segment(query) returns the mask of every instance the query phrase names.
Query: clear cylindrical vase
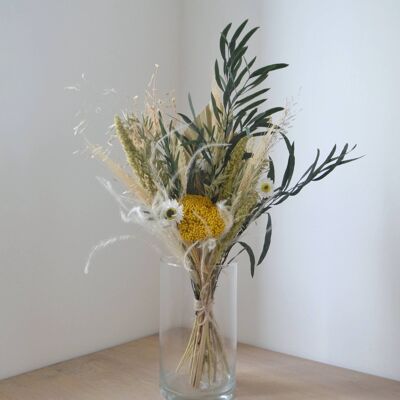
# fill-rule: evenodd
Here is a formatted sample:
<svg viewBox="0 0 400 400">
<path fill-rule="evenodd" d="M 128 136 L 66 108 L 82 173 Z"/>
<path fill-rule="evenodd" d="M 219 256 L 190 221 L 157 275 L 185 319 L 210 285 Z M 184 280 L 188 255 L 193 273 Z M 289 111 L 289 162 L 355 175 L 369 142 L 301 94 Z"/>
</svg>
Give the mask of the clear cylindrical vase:
<svg viewBox="0 0 400 400">
<path fill-rule="evenodd" d="M 201 287 L 193 281 L 193 273 L 178 262 L 172 258 L 162 258 L 160 268 L 160 390 L 164 398 L 169 400 L 194 399 L 234 399 L 237 337 L 237 263 L 213 267 L 205 273 L 214 275 L 212 280 L 205 280 Z"/>
</svg>

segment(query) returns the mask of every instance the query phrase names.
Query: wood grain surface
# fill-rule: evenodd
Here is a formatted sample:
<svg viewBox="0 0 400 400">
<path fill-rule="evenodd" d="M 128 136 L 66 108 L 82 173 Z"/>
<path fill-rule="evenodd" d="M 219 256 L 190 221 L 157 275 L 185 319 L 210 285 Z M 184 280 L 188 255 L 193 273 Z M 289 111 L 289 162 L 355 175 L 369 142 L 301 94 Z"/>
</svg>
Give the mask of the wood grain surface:
<svg viewBox="0 0 400 400">
<path fill-rule="evenodd" d="M 158 336 L 151 336 L 109 349 L 0 381 L 0 400 L 155 400 L 161 400 L 158 385 Z M 385 379 L 318 363 L 246 345 L 239 345 L 238 353 L 237 390 L 237 400 L 259 400 L 263 399 L 286 400 L 323 400 L 327 399 L 348 400 L 400 400 L 400 382 Z"/>
</svg>

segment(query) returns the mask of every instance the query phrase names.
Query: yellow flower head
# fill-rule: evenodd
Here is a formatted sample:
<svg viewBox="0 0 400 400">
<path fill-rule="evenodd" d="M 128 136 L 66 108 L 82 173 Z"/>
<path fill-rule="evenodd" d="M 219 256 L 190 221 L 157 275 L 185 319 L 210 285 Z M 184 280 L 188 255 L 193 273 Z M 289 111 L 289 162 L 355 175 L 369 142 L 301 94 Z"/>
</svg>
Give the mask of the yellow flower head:
<svg viewBox="0 0 400 400">
<path fill-rule="evenodd" d="M 199 195 L 187 195 L 182 198 L 181 203 L 183 207 L 183 218 L 178 227 L 182 239 L 189 242 L 199 241 L 220 236 L 223 232 L 225 228 L 225 224 L 223 219 L 217 206 L 207 197 Z"/>
</svg>

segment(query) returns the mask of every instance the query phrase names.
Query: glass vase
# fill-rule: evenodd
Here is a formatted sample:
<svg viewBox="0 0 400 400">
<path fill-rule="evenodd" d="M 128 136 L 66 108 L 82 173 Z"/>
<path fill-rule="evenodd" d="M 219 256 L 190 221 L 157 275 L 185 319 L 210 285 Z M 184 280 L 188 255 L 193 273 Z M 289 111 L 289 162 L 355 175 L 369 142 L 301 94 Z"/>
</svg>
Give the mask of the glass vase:
<svg viewBox="0 0 400 400">
<path fill-rule="evenodd" d="M 186 269 L 183 265 L 172 258 L 162 258 L 160 266 L 160 386 L 161 393 L 165 399 L 173 400 L 188 399 L 233 399 L 235 387 L 235 373 L 237 338 L 237 263 L 213 267 L 211 271 L 205 272 L 214 274 L 214 279 L 205 284 L 201 288 L 194 282 L 193 271 Z"/>
</svg>

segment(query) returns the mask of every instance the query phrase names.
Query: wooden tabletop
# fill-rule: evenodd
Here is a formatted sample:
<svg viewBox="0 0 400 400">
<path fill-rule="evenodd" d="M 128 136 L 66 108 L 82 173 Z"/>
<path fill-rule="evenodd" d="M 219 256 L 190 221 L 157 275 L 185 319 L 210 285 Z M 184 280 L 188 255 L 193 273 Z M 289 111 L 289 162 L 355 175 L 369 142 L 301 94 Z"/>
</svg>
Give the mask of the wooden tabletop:
<svg viewBox="0 0 400 400">
<path fill-rule="evenodd" d="M 0 381 L 0 400 L 156 400 L 161 399 L 158 387 L 158 344 L 156 335 L 135 341 L 8 379 Z M 238 353 L 237 392 L 237 400 L 259 400 L 263 399 L 286 400 L 323 400 L 327 399 L 352 400 L 356 399 L 369 400 L 400 400 L 400 382 L 394 381 L 359 373 L 245 345 L 239 345 Z"/>
</svg>

